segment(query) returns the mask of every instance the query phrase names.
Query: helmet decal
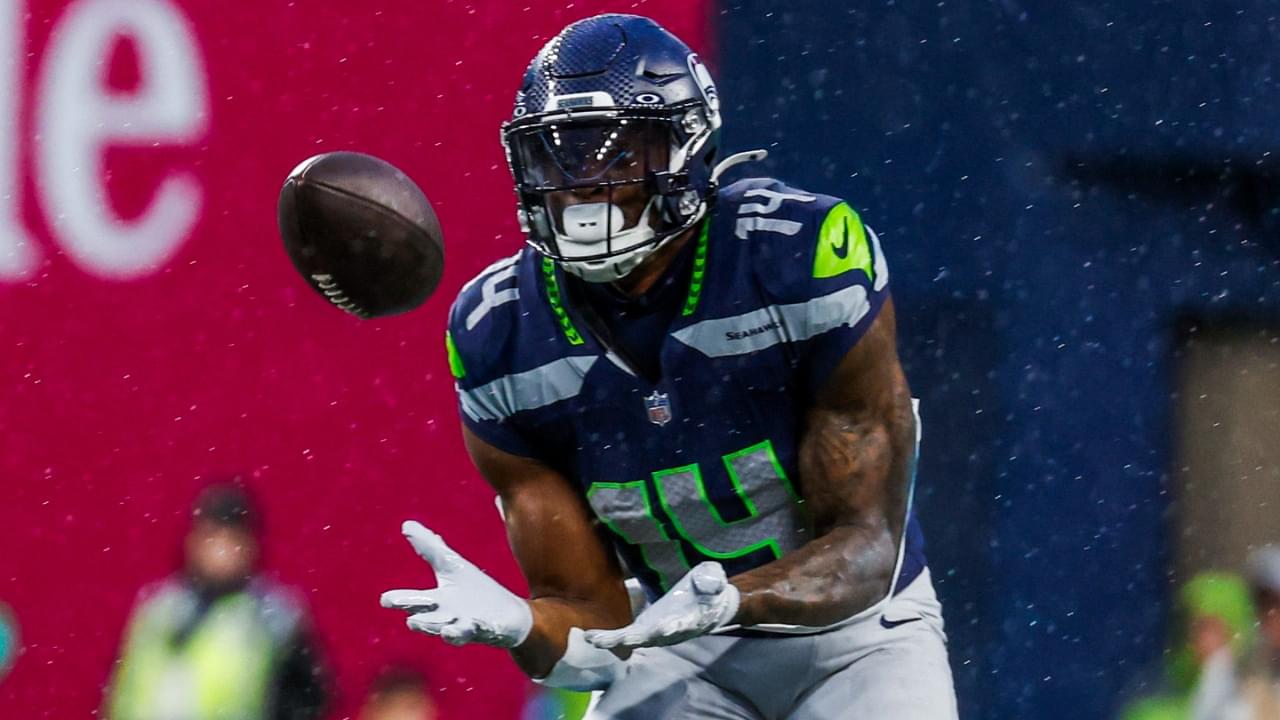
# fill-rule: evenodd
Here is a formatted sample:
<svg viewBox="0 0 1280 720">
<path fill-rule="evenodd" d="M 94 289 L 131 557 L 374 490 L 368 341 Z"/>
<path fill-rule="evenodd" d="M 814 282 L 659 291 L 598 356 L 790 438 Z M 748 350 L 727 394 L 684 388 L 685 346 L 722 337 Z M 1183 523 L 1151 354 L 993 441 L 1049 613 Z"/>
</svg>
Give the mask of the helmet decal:
<svg viewBox="0 0 1280 720">
<path fill-rule="evenodd" d="M 695 80 L 706 104 L 708 111 L 708 119 L 712 126 L 718 128 L 720 124 L 720 102 L 717 89 L 711 76 L 705 65 L 696 54 L 690 54 L 688 58 L 689 69 Z"/>
<path fill-rule="evenodd" d="M 547 105 L 544 111 L 590 107 L 606 107 L 616 105 L 608 93 L 600 91 L 591 91 L 562 95 L 552 95 L 548 97 Z"/>
</svg>

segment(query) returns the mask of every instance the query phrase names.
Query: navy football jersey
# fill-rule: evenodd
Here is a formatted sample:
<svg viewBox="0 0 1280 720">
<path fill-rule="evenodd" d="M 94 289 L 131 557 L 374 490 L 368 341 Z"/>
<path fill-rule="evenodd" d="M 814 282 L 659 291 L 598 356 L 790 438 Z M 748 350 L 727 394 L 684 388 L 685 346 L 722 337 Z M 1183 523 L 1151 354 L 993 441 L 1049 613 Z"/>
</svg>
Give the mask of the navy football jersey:
<svg viewBox="0 0 1280 720">
<path fill-rule="evenodd" d="M 772 179 L 747 179 L 721 189 L 714 211 L 696 236 L 687 288 L 657 354 L 659 374 L 640 373 L 598 341 L 567 289 L 570 281 L 556 264 L 528 247 L 484 270 L 462 290 L 450 313 L 447 343 L 463 421 L 478 437 L 509 453 L 537 458 L 576 482 L 599 519 L 607 526 L 624 561 L 652 598 L 664 592 L 692 566 L 708 558 L 723 563 L 729 576 L 763 565 L 805 544 L 813 535 L 798 471 L 798 448 L 804 414 L 836 365 L 867 331 L 888 296 L 888 271 L 878 240 L 849 205 L 836 198 L 797 190 Z M 905 587 L 924 567 L 922 537 L 910 509 L 895 588 Z"/>
</svg>

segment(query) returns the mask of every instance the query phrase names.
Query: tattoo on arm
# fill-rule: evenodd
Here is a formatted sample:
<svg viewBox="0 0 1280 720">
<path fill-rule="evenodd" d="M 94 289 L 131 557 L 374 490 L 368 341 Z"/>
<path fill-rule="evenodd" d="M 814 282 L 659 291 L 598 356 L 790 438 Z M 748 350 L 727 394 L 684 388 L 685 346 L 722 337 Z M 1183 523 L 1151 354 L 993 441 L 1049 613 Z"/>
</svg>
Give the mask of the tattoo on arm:
<svg viewBox="0 0 1280 720">
<path fill-rule="evenodd" d="M 845 356 L 808 415 L 799 451 L 800 488 L 814 523 L 814 539 L 785 557 L 731 579 L 743 594 L 736 622 L 741 624 L 782 623 L 815 626 L 831 625 L 871 606 L 888 594 L 902 536 L 914 455 L 915 428 L 909 389 L 897 358 L 892 305 L 887 303 L 866 336 Z"/>
</svg>

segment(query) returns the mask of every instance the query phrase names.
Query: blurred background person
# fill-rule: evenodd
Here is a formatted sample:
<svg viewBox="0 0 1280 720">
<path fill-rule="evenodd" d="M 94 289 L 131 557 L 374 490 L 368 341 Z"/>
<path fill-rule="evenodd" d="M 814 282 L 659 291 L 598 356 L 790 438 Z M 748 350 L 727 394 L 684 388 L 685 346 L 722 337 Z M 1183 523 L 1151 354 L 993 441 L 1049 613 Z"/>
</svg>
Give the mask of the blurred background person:
<svg viewBox="0 0 1280 720">
<path fill-rule="evenodd" d="M 4 679 L 15 660 L 20 648 L 18 636 L 17 623 L 10 608 L 4 603 L 0 601 L 0 680 Z"/>
<path fill-rule="evenodd" d="M 438 716 L 437 705 L 429 690 L 427 679 L 423 674 L 407 666 L 396 665 L 384 669 L 373 681 L 359 713 L 358 720 L 436 720 Z"/>
<path fill-rule="evenodd" d="M 144 590 L 132 614 L 106 700 L 107 715 L 114 720 L 307 720 L 323 716 L 327 702 L 327 681 L 305 608 L 296 592 L 258 574 L 261 534 L 259 516 L 246 491 L 235 482 L 208 486 L 198 498 L 184 545 L 184 567 L 180 572 Z"/>
<path fill-rule="evenodd" d="M 1232 706 L 1236 691 L 1235 676 L 1238 661 L 1249 648 L 1252 635 L 1253 611 L 1246 582 L 1237 575 L 1219 572 L 1205 572 L 1195 576 L 1180 590 L 1170 646 L 1166 654 L 1164 689 L 1130 703 L 1121 716 L 1122 720 L 1234 720 Z"/>
<path fill-rule="evenodd" d="M 1280 547 L 1271 545 L 1258 549 L 1250 555 L 1247 573 L 1255 607 L 1258 625 L 1258 637 L 1256 645 L 1244 666 L 1240 686 L 1240 708 L 1233 720 L 1270 720 L 1280 717 Z"/>
</svg>

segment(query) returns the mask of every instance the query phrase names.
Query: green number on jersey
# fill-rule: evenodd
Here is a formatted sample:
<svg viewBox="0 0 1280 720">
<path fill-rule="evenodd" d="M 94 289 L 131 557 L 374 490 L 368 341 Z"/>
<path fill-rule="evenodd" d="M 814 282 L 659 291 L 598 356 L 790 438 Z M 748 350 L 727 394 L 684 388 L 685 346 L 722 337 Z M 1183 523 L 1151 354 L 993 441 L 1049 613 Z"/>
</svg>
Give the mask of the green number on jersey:
<svg viewBox="0 0 1280 720">
<path fill-rule="evenodd" d="M 700 467 L 696 464 L 655 471 L 652 475 L 657 501 L 670 522 L 674 537 L 654 513 L 654 501 L 644 480 L 621 483 L 593 483 L 588 493 L 588 503 L 616 536 L 638 550 L 645 564 L 657 575 L 664 591 L 693 565 L 705 559 L 730 560 L 767 549 L 774 559 L 806 542 L 810 531 L 800 510 L 800 500 L 784 472 L 769 441 L 764 442 L 721 457 L 736 494 L 749 516 L 736 520 L 724 520 L 733 509 L 718 507 L 708 494 Z"/>
</svg>

